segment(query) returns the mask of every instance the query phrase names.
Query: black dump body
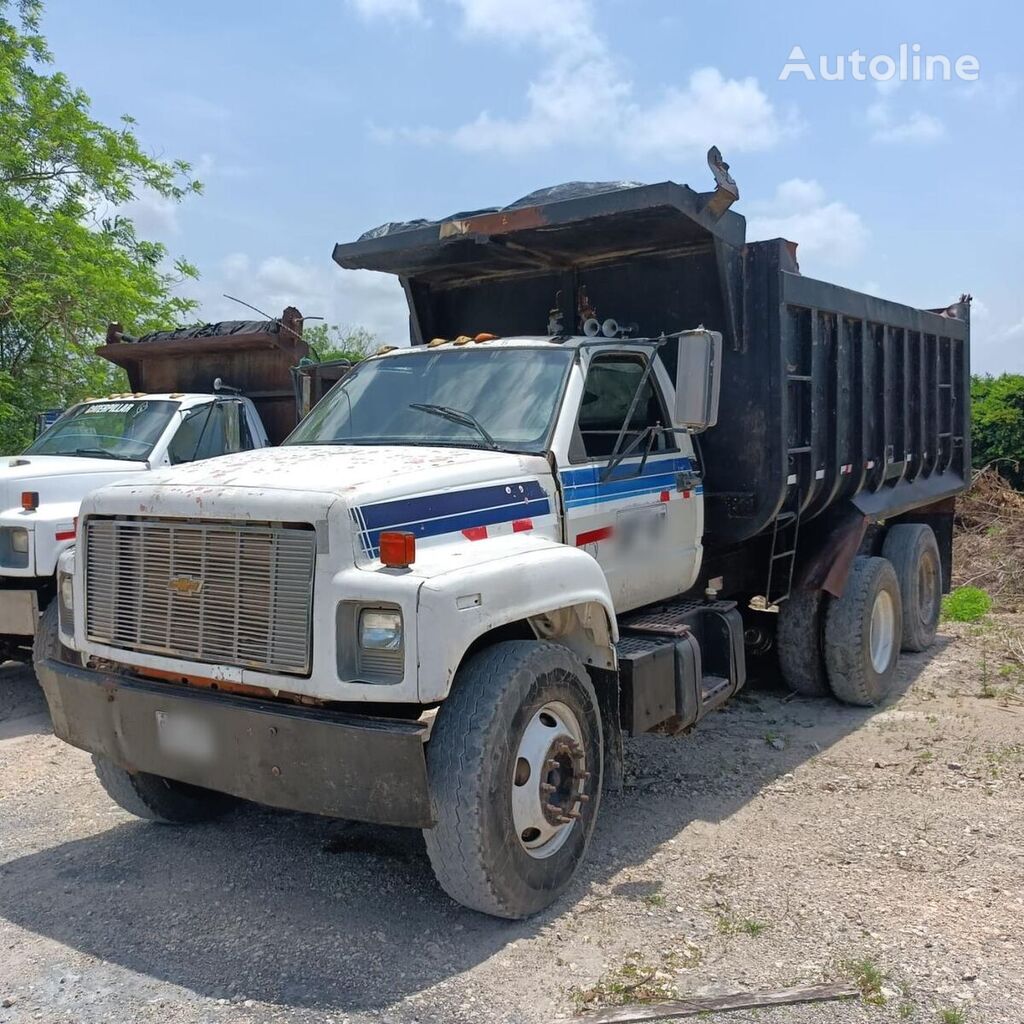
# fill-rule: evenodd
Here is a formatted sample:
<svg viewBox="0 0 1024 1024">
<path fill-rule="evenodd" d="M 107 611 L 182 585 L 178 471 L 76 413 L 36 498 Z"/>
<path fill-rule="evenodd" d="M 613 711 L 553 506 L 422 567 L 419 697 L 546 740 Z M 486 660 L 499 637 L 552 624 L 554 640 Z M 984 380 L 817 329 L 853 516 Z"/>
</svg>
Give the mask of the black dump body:
<svg viewBox="0 0 1024 1024">
<path fill-rule="evenodd" d="M 395 273 L 408 296 L 412 343 L 464 334 L 545 335 L 553 306 L 558 308 L 565 333 L 580 333 L 581 312 L 636 325 L 640 337 L 704 326 L 722 333 L 725 349 L 718 425 L 699 437 L 705 479 L 707 543 L 722 556 L 749 539 L 769 532 L 781 509 L 800 505 L 800 522 L 833 530 L 840 522 L 894 517 L 953 497 L 969 480 L 969 301 L 938 311 L 913 308 L 801 276 L 794 244 L 781 239 L 746 244 L 744 218 L 728 208 L 734 197 L 725 192 L 699 193 L 669 181 L 653 185 L 568 185 L 533 194 L 507 208 L 382 227 L 333 250 L 338 265 Z"/>
<path fill-rule="evenodd" d="M 279 444 L 297 424 L 296 392 L 292 382 L 292 367 L 306 357 L 309 349 L 302 336 L 303 317 L 296 308 L 287 307 L 278 321 L 223 321 L 146 334 L 136 338 L 124 334 L 118 323 L 109 325 L 105 344 L 95 351 L 126 370 L 133 392 L 211 392 L 216 377 L 251 399 L 257 407 L 272 444 Z"/>
</svg>

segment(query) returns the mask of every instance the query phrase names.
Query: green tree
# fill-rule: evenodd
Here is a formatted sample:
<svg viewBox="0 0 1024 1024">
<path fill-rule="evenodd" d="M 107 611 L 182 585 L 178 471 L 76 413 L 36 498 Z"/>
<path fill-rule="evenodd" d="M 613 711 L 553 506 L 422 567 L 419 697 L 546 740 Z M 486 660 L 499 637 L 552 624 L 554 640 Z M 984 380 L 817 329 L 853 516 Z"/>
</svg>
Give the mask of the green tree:
<svg viewBox="0 0 1024 1024">
<path fill-rule="evenodd" d="M 40 32 L 41 0 L 0 0 L 0 453 L 19 451 L 31 438 L 34 413 L 42 408 L 65 405 L 86 395 L 126 386 L 116 370 L 91 354 L 109 321 L 117 320 L 133 335 L 180 322 L 197 304 L 174 294 L 174 285 L 197 273 L 184 259 L 170 260 L 165 246 L 138 237 L 132 221 L 118 210 L 145 192 L 176 201 L 202 190 L 184 161 L 165 162 L 145 154 L 134 133 L 132 119 L 125 115 L 115 129 L 91 117 L 89 98 L 62 74 L 50 70 L 53 59 Z"/>
<path fill-rule="evenodd" d="M 1017 488 L 1024 487 L 1024 375 L 1005 373 L 998 376 L 973 376 L 971 387 L 972 409 L 972 457 L 976 469 L 993 463 Z"/>
<path fill-rule="evenodd" d="M 354 363 L 360 361 L 377 350 L 380 346 L 377 336 L 366 328 L 359 326 L 341 326 L 318 323 L 304 326 L 303 338 L 311 347 L 311 354 L 321 361 L 327 361 L 337 359 L 348 359 Z"/>
</svg>

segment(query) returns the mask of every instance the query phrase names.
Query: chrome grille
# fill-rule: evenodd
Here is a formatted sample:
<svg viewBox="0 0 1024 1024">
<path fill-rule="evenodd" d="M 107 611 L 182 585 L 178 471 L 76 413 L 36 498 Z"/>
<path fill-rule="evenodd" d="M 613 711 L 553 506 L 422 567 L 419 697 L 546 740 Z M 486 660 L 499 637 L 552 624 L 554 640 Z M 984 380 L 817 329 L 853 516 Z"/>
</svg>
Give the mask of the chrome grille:
<svg viewBox="0 0 1024 1024">
<path fill-rule="evenodd" d="M 307 674 L 310 670 L 312 584 L 316 545 L 315 531 L 305 528 L 171 520 L 88 518 L 85 533 L 86 591 L 85 604 L 86 630 L 90 640 L 121 649 L 169 655 L 191 660 L 255 668 L 273 672 Z"/>
</svg>

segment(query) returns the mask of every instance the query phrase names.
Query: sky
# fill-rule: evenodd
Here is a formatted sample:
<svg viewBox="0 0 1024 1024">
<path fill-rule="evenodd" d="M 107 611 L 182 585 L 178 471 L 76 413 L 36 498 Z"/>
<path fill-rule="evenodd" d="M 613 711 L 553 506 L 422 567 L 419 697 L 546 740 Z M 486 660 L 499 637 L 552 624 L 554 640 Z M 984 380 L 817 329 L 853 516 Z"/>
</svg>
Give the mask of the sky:
<svg viewBox="0 0 1024 1024">
<path fill-rule="evenodd" d="M 405 302 L 395 278 L 335 267 L 331 247 L 381 223 L 507 204 L 537 188 L 569 180 L 677 181 L 706 192 L 713 187 L 704 154 L 715 143 L 731 166 L 751 240 L 781 235 L 797 242 L 802 273 L 917 306 L 939 307 L 972 293 L 973 368 L 980 372 L 1024 371 L 1024 68 L 1017 48 L 1024 29 L 1024 7 L 1008 0 L 967 3 L 861 0 L 857 3 L 652 0 L 223 0 L 140 3 L 127 0 L 49 0 L 43 27 L 59 68 L 92 97 L 94 115 L 110 123 L 125 112 L 137 118 L 140 141 L 155 155 L 190 160 L 206 192 L 178 206 L 143 194 L 129 208 L 141 235 L 159 240 L 200 267 L 201 278 L 183 289 L 200 302 L 199 319 L 246 318 L 249 311 L 222 296 L 235 295 L 276 316 L 289 303 L 340 326 L 365 326 L 387 344 L 407 341 Z M 885 77 L 903 44 L 911 57 L 975 58 L 947 80 L 872 80 L 867 60 Z M 865 57 L 860 81 L 848 59 L 843 80 L 823 80 L 819 58 L 832 76 L 855 49 Z M 810 69 L 779 78 L 797 45 Z"/>
</svg>

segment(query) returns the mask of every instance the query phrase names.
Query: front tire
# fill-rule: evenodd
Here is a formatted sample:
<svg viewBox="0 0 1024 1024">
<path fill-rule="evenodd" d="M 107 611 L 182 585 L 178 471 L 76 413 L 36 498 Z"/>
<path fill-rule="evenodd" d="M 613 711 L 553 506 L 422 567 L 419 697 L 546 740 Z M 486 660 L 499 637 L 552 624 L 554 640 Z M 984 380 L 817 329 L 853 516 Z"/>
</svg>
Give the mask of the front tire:
<svg viewBox="0 0 1024 1024">
<path fill-rule="evenodd" d="M 457 674 L 452 691 L 438 713 L 426 754 L 435 826 L 423 831 L 428 854 L 439 884 L 455 901 L 483 913 L 511 919 L 525 918 L 549 906 L 565 890 L 585 855 L 597 816 L 602 782 L 602 728 L 596 695 L 586 670 L 574 654 L 559 645 L 534 641 L 501 642 L 470 657 Z"/>
<path fill-rule="evenodd" d="M 831 689 L 837 698 L 846 703 L 861 706 L 874 706 L 890 694 L 895 684 L 902 633 L 902 607 L 898 580 L 891 564 L 885 558 L 860 556 L 855 560 L 842 596 L 828 602 L 825 626 L 825 658 Z"/>
<path fill-rule="evenodd" d="M 898 580 L 902 599 L 903 633 L 902 650 L 918 652 L 926 650 L 934 642 L 941 612 L 942 574 L 938 545 L 933 530 L 925 524 L 897 524 L 888 529 L 881 554 L 892 563 Z"/>
<path fill-rule="evenodd" d="M 122 808 L 137 817 L 165 824 L 188 824 L 209 821 L 224 816 L 237 802 L 237 798 L 153 774 L 141 772 L 129 772 L 103 757 L 93 754 L 94 768 L 98 779 L 109 796 Z"/>
</svg>

